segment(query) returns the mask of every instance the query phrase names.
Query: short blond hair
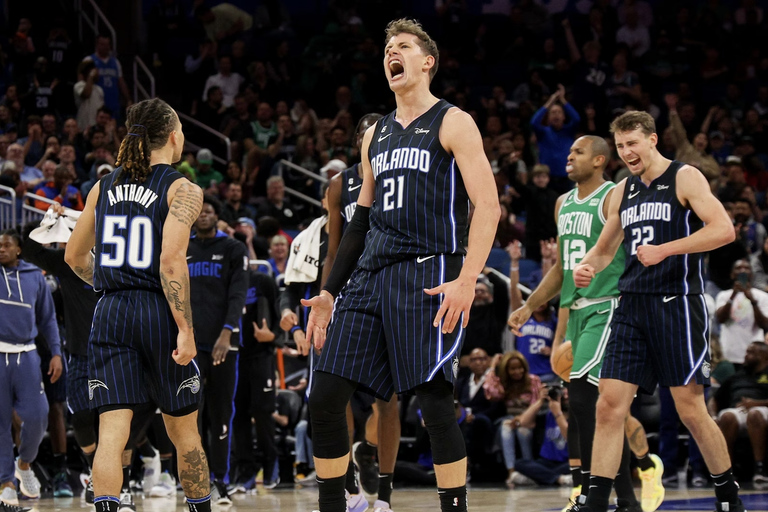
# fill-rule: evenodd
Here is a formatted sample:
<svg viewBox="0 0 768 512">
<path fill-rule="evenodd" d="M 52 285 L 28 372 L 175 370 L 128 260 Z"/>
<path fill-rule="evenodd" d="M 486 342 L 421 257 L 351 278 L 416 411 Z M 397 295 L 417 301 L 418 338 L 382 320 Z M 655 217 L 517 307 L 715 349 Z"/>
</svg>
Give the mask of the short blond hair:
<svg viewBox="0 0 768 512">
<path fill-rule="evenodd" d="M 639 129 L 647 136 L 657 132 L 654 119 L 649 113 L 642 111 L 628 111 L 614 119 L 609 127 L 612 134 L 630 132 Z"/>
<path fill-rule="evenodd" d="M 428 35 L 419 22 L 413 19 L 401 18 L 390 22 L 387 26 L 385 32 L 385 46 L 394 37 L 402 33 L 410 34 L 417 37 L 419 46 L 424 54 L 433 56 L 435 60 L 434 66 L 430 69 L 430 83 L 437 71 L 439 62 L 439 52 L 435 41 Z"/>
</svg>

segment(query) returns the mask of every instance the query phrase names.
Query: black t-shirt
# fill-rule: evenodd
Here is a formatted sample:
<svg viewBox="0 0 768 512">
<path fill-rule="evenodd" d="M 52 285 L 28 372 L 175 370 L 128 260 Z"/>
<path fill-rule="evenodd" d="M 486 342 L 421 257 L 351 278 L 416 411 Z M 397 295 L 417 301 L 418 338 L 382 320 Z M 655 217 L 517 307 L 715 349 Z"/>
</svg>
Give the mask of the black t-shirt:
<svg viewBox="0 0 768 512">
<path fill-rule="evenodd" d="M 717 391 L 714 397 L 719 410 L 736 407 L 743 398 L 749 398 L 759 400 L 764 400 L 768 399 L 768 367 L 759 372 L 754 374 L 748 373 L 743 369 L 725 381 Z"/>
</svg>

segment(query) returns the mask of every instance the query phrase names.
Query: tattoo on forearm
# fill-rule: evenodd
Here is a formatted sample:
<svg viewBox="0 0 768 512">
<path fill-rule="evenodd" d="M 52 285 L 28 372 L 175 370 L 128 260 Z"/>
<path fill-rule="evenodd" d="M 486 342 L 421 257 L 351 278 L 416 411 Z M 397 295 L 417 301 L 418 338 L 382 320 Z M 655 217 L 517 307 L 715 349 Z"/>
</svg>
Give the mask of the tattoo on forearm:
<svg viewBox="0 0 768 512">
<path fill-rule="evenodd" d="M 179 465 L 179 473 L 181 484 L 186 496 L 194 499 L 199 498 L 204 498 L 210 494 L 210 479 L 208 465 L 205 453 L 201 450 L 196 448 L 182 455 L 182 459 Z"/>
<path fill-rule="evenodd" d="M 183 293 L 189 288 L 188 283 L 188 279 L 184 279 L 187 283 L 186 287 L 182 282 L 175 280 L 169 280 L 164 272 L 160 272 L 161 282 L 162 287 L 167 299 L 174 310 L 182 313 L 189 329 L 193 326 L 192 320 L 191 305 L 189 301 L 189 293 Z"/>
<path fill-rule="evenodd" d="M 94 258 L 93 254 L 89 254 L 90 259 L 89 264 L 85 267 L 75 266 L 73 270 L 82 280 L 93 286 L 94 262 Z"/>
<path fill-rule="evenodd" d="M 190 183 L 180 185 L 170 206 L 170 213 L 180 221 L 186 225 L 191 227 L 197 219 L 200 213 L 202 206 L 202 193 L 198 187 Z"/>
</svg>

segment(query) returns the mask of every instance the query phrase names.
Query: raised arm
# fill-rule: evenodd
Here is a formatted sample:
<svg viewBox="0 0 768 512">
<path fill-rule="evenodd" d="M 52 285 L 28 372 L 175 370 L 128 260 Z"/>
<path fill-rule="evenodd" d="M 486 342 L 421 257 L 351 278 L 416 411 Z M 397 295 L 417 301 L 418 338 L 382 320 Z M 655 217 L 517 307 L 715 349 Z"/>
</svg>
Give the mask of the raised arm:
<svg viewBox="0 0 768 512">
<path fill-rule="evenodd" d="M 732 242 L 736 238 L 732 222 L 721 202 L 712 194 L 709 184 L 703 174 L 697 169 L 689 165 L 684 165 L 678 172 L 676 178 L 677 196 L 681 203 L 692 210 L 704 223 L 704 227 L 689 236 L 659 245 L 643 245 L 638 247 L 637 254 L 638 260 L 645 266 L 654 265 L 673 255 L 707 252 Z"/>
<path fill-rule="evenodd" d="M 85 207 L 76 224 L 65 251 L 65 261 L 82 280 L 93 286 L 94 260 L 94 255 L 91 251 L 95 244 L 95 209 L 100 191 L 100 182 L 97 182 L 89 193 Z"/>
<path fill-rule="evenodd" d="M 619 211 L 626 183 L 626 178 L 611 191 L 610 201 L 606 217 L 606 222 L 595 246 L 587 252 L 585 256 L 573 271 L 574 280 L 577 287 L 587 287 L 596 273 L 605 269 L 612 261 L 624 238 L 624 234 L 621 224 Z"/>
<path fill-rule="evenodd" d="M 203 192 L 198 186 L 185 179 L 179 179 L 171 186 L 169 212 L 164 224 L 159 272 L 163 291 L 170 306 L 171 312 L 179 330 L 177 346 L 173 356 L 178 364 L 187 365 L 196 355 L 190 297 L 190 286 L 186 256 L 191 228 L 202 210 Z"/>
</svg>

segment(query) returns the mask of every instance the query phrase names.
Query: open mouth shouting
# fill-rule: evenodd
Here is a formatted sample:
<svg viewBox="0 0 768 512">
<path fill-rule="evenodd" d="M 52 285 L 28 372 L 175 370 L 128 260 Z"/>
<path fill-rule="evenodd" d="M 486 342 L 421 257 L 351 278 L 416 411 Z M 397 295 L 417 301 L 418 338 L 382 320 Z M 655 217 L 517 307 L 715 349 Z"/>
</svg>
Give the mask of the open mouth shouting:
<svg viewBox="0 0 768 512">
<path fill-rule="evenodd" d="M 399 58 L 394 58 L 389 61 L 389 68 L 391 76 L 391 81 L 394 82 L 400 79 L 404 76 L 404 68 L 402 62 Z"/>
</svg>

